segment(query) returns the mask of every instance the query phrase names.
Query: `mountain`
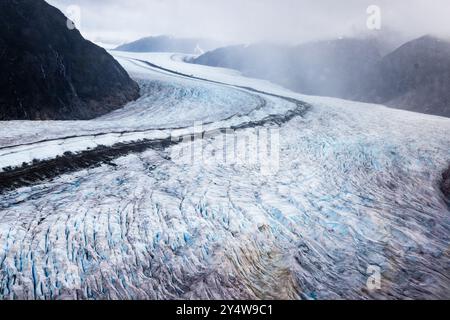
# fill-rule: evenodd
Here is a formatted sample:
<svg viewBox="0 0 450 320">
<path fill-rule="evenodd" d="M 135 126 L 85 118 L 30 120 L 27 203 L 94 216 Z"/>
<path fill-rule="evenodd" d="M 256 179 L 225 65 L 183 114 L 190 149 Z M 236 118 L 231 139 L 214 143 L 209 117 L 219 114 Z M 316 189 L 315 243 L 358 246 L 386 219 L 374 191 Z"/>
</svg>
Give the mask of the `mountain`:
<svg viewBox="0 0 450 320">
<path fill-rule="evenodd" d="M 443 176 L 442 187 L 442 191 L 443 191 L 445 196 L 450 199 L 450 167 L 444 172 Z"/>
<path fill-rule="evenodd" d="M 225 47 L 205 54 L 193 60 L 193 63 L 237 69 L 249 76 L 270 80 L 291 89 L 305 94 L 327 96 L 374 103 L 381 103 L 393 107 L 418 112 L 450 117 L 450 43 L 430 36 L 426 36 L 407 43 L 387 55 L 382 54 L 386 49 L 375 39 L 343 39 L 310 43 L 295 47 L 267 46 L 260 45 Z"/>
<path fill-rule="evenodd" d="M 366 78 L 381 57 L 377 43 L 376 41 L 361 39 L 340 39 L 331 41 L 323 41 L 306 44 L 296 47 L 290 52 L 289 60 L 294 67 L 295 72 L 288 71 L 290 84 L 289 87 L 297 91 L 305 92 L 306 94 L 337 97 L 348 99 L 355 99 L 363 88 L 360 79 Z"/>
<path fill-rule="evenodd" d="M 313 42 L 294 47 L 267 45 L 262 44 L 246 46 L 237 46 L 222 48 L 207 53 L 193 60 L 192 63 L 230 68 L 239 70 L 248 76 L 262 78 L 276 82 L 288 88 L 307 94 L 351 98 L 358 96 L 360 84 L 356 79 L 366 76 L 381 57 L 376 42 L 371 40 L 349 39 L 340 39 L 338 40 Z"/>
<path fill-rule="evenodd" d="M 373 89 L 363 100 L 386 104 L 390 106 L 423 113 L 432 114 L 450 117 L 450 42 L 429 36 L 425 36 L 418 39 L 408 42 L 393 52 L 384 57 L 377 65 L 371 82 Z"/>
<path fill-rule="evenodd" d="M 49 5 L 43 0 L 1 0 L 0 8 L 0 120 L 53 120 L 90 119 L 107 113 L 120 107 L 139 96 L 139 87 L 128 75 L 126 71 L 103 49 L 84 39 L 78 30 L 70 30 L 67 26 L 67 18 L 57 9 Z"/>
<path fill-rule="evenodd" d="M 204 39 L 184 39 L 167 36 L 158 36 L 154 37 L 146 37 L 133 42 L 122 45 L 115 49 L 119 51 L 140 52 L 176 52 L 190 54 L 201 54 L 207 51 L 213 50 L 219 46 L 219 44 L 213 41 Z"/>
</svg>

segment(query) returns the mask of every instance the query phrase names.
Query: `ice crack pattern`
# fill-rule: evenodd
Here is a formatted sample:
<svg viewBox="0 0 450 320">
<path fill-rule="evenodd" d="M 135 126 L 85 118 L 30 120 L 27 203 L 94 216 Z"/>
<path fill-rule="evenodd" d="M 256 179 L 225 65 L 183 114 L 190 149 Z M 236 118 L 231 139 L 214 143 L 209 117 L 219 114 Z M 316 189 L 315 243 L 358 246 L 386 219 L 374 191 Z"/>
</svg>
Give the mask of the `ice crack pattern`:
<svg viewBox="0 0 450 320">
<path fill-rule="evenodd" d="M 149 150 L 116 158 L 112 163 L 63 175 L 52 180 L 2 194 L 0 204 L 0 296 L 4 299 L 366 299 L 450 298 L 449 208 L 440 189 L 440 178 L 450 159 L 450 120 L 334 99 L 300 96 L 274 87 L 274 94 L 299 99 L 313 106 L 307 113 L 281 124 L 268 124 L 280 128 L 280 170 L 272 176 L 261 175 L 255 166 L 224 165 L 217 157 L 205 162 L 192 162 L 188 159 L 191 143 L 181 143 L 162 150 Z M 137 56 L 183 73 L 248 87 L 267 92 L 270 85 L 217 69 L 186 66 L 171 55 Z M 381 269 L 381 289 L 372 291 L 367 288 L 367 267 L 373 265 Z M 222 147 L 219 140 L 212 136 L 203 146 L 206 154 L 219 153 Z M 147 69 L 120 60 L 130 71 L 143 77 Z M 175 84 L 170 93 L 183 101 L 182 88 Z M 284 100 L 273 98 L 273 111 L 290 110 L 277 104 Z M 131 116 L 133 107 L 129 106 L 120 111 Z M 252 128 L 243 128 L 234 134 L 251 133 Z M 227 95 L 228 87 L 223 86 L 219 94 Z M 171 75 L 175 83 L 184 79 Z M 202 96 L 210 91 L 202 87 Z"/>
</svg>

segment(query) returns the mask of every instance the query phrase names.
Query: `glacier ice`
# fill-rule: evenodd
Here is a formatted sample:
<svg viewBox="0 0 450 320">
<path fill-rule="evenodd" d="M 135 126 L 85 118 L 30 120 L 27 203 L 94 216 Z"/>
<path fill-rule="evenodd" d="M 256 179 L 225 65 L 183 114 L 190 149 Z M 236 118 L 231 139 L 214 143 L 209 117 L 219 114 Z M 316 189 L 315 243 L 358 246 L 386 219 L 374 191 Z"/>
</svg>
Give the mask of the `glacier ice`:
<svg viewBox="0 0 450 320">
<path fill-rule="evenodd" d="M 162 150 L 150 150 L 117 158 L 112 166 L 107 164 L 63 175 L 55 179 L 1 194 L 0 199 L 0 299 L 365 299 L 450 298 L 450 292 L 450 211 L 439 190 L 439 179 L 450 158 L 450 120 L 337 99 L 303 96 L 261 81 L 243 77 L 232 71 L 185 64 L 179 55 L 115 53 L 120 62 L 140 81 L 141 86 L 156 94 L 95 121 L 67 124 L 73 131 L 75 148 L 84 148 L 92 142 L 91 132 L 144 129 L 139 138 L 160 136 L 169 128 L 189 126 L 195 119 L 210 123 L 211 128 L 232 126 L 249 119 L 260 119 L 270 114 L 284 114 L 293 108 L 290 101 L 233 87 L 242 86 L 307 102 L 313 107 L 305 114 L 280 125 L 266 124 L 280 130 L 280 169 L 272 175 L 263 175 L 254 165 L 225 164 L 219 157 L 210 157 L 207 162 L 189 159 L 192 142 L 183 142 Z M 2 145 L 23 155 L 23 140 L 37 147 L 43 135 L 59 145 L 66 132 L 59 122 L 47 122 L 30 128 L 26 121 L 0 127 L 7 137 L 1 141 Z M 225 83 L 232 86 L 208 83 L 148 68 L 138 60 L 145 60 L 182 73 Z M 368 266 L 378 266 L 381 271 L 381 289 L 372 291 L 367 288 Z M 206 155 L 221 153 L 223 146 L 218 137 L 211 137 L 201 143 Z M 234 131 L 236 136 L 254 133 L 252 127 Z M 16 127 L 8 133 L 7 126 Z M 120 139 L 113 136 L 111 144 Z M 262 98 L 265 107 L 259 108 Z M 242 116 L 231 119 L 238 112 Z"/>
</svg>

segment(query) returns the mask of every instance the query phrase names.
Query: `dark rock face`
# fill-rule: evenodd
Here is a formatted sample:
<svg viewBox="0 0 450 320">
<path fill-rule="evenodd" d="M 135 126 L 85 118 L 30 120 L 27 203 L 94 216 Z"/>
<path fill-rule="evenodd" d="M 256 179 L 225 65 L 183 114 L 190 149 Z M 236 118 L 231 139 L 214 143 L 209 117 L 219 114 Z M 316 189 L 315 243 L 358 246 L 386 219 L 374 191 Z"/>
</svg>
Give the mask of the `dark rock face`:
<svg viewBox="0 0 450 320">
<path fill-rule="evenodd" d="M 190 54 L 198 54 L 198 50 L 208 51 L 216 48 L 220 45 L 214 41 L 203 39 L 183 39 L 166 36 L 158 36 L 154 37 L 146 37 L 133 42 L 122 45 L 115 49 L 119 51 L 140 52 L 176 52 Z"/>
<path fill-rule="evenodd" d="M 443 177 L 443 179 L 441 187 L 443 192 L 446 197 L 450 200 L 450 167 L 444 172 Z"/>
<path fill-rule="evenodd" d="M 57 120 L 90 119 L 108 113 L 139 97 L 139 87 L 128 75 L 124 69 L 103 49 L 84 39 L 77 30 L 70 30 L 67 26 L 67 19 L 60 11 L 41 0 L 1 0 L 0 8 L 0 120 Z"/>
<path fill-rule="evenodd" d="M 366 102 L 385 104 L 392 107 L 429 114 L 450 117 L 450 43 L 430 36 L 426 36 L 407 43 L 384 57 L 380 52 L 384 51 L 381 44 L 373 39 L 347 39 L 310 43 L 296 47 L 254 46 L 237 46 L 218 49 L 207 53 L 192 61 L 194 63 L 236 69 L 249 76 L 270 80 L 293 90 L 306 94 L 328 96 Z"/>
</svg>

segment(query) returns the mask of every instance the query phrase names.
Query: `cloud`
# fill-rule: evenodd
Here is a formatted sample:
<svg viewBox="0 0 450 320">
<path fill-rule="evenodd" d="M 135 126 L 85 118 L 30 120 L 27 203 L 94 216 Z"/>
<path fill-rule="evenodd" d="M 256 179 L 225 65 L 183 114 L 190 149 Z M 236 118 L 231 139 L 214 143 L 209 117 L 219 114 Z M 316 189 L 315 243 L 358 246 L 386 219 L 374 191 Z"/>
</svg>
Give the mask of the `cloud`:
<svg viewBox="0 0 450 320">
<path fill-rule="evenodd" d="M 428 0 L 345 0 L 341 1 L 329 0 L 151 0 L 46 0 L 51 4 L 56 6 L 64 12 L 69 5 L 78 5 L 81 9 L 81 32 L 91 40 L 115 43 L 121 43 L 145 36 L 167 34 L 182 37 L 205 37 L 232 43 L 242 42 L 246 43 L 263 41 L 287 43 L 299 43 L 311 40 L 353 35 L 368 31 L 366 26 L 367 14 L 366 10 L 371 5 L 377 5 L 381 8 L 382 30 L 394 30 L 409 37 L 419 36 L 429 33 L 450 36 L 450 20 L 448 16 L 450 9 L 450 0 Z"/>
</svg>

